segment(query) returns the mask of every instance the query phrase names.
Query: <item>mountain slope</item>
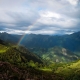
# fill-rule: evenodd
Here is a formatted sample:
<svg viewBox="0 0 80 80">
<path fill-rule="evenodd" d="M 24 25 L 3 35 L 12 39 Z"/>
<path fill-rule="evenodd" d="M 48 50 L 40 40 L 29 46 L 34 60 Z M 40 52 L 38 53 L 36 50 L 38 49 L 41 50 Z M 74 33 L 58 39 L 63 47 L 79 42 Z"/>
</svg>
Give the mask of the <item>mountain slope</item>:
<svg viewBox="0 0 80 80">
<path fill-rule="evenodd" d="M 19 80 L 24 78 L 20 76 L 23 74 L 21 70 L 7 62 L 4 62 L 0 61 L 0 80 Z"/>
<path fill-rule="evenodd" d="M 55 46 L 60 46 L 70 50 L 73 52 L 80 52 L 80 32 L 75 32 L 75 33 L 68 35 L 52 35 L 54 36 L 47 35 L 43 35 L 37 34 L 39 35 L 34 34 L 30 34 L 26 35 L 25 36 L 20 44 L 21 44 L 28 48 L 35 48 L 33 47 L 40 48 L 51 48 Z M 13 35 L 6 33 L 0 33 L 0 39 L 2 39 L 6 41 L 10 41 L 13 42 L 18 43 L 18 42 L 21 38 L 23 35 Z"/>
<path fill-rule="evenodd" d="M 6 41 L 6 42 L 17 43 L 20 37 L 21 36 L 16 36 L 9 34 L 5 32 L 1 33 L 0 34 L 0 39 Z"/>
<path fill-rule="evenodd" d="M 76 60 L 78 61 L 73 62 L 69 64 L 69 63 L 63 66 L 57 68 L 57 70 L 55 72 L 60 74 L 64 76 L 65 80 L 80 80 L 80 60 Z"/>
<path fill-rule="evenodd" d="M 38 35 L 34 34 L 26 35 L 25 36 L 22 42 L 20 43 L 23 45 L 29 48 L 35 48 L 33 47 L 40 48 L 51 48 L 55 46 L 60 46 L 70 50 L 73 52 L 80 52 L 80 32 L 77 32 L 70 35 L 69 35 L 55 36 L 57 35 L 53 36 L 45 35 Z"/>
<path fill-rule="evenodd" d="M 56 60 L 58 57 L 58 60 L 54 62 L 61 62 L 63 59 L 63 61 L 67 60 L 66 61 L 70 59 L 70 61 L 75 60 L 76 60 L 78 56 L 73 53 L 67 49 L 60 47 L 56 47 L 58 46 L 51 48 L 48 49 L 48 50 L 44 48 L 45 49 L 38 48 L 41 50 L 39 50 L 35 48 L 35 51 L 39 51 L 38 55 L 42 56 L 49 65 L 43 64 L 45 65 L 41 64 L 42 62 L 40 58 L 34 54 L 32 53 L 22 46 L 10 45 L 6 45 L 9 44 L 1 40 L 0 45 L 0 80 L 9 80 L 7 79 L 14 80 L 27 80 L 25 79 L 32 80 L 30 79 L 37 80 L 79 80 L 80 78 L 80 60 L 74 61 L 76 62 L 66 63 L 53 63 L 53 60 Z M 64 59 L 62 58 L 63 56 L 64 58 Z M 51 71 L 48 70 L 50 69 Z M 35 64 L 35 68 L 34 66 Z M 37 62 L 39 63 L 36 63 Z"/>
<path fill-rule="evenodd" d="M 43 49 L 39 48 L 41 49 L 37 48 L 31 48 L 30 50 L 34 53 L 38 55 L 44 60 L 48 63 L 61 62 L 70 62 L 76 60 L 80 58 L 80 56 L 79 56 L 75 54 L 69 50 L 64 48 L 55 46 L 56 47 L 46 49 L 42 48 Z"/>
<path fill-rule="evenodd" d="M 17 64 L 18 63 L 24 62 L 24 63 L 28 61 L 33 60 L 35 62 L 37 62 L 42 63 L 41 59 L 37 56 L 29 51 L 24 47 L 18 46 L 9 46 L 3 45 L 1 42 L 0 44 L 0 60 L 3 61 L 7 61 L 8 62 Z M 4 41 L 3 40 L 3 42 L 4 42 Z"/>
</svg>

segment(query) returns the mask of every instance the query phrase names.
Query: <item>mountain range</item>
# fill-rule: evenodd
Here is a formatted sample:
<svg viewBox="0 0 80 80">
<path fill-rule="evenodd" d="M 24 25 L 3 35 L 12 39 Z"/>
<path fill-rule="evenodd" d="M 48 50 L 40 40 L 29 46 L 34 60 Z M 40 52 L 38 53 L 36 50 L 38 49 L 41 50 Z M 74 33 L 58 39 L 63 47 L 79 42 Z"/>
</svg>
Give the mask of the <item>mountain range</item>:
<svg viewBox="0 0 80 80">
<path fill-rule="evenodd" d="M 62 47 L 68 49 L 73 52 L 79 52 L 80 50 L 80 32 L 75 32 L 75 33 L 68 35 L 54 35 L 50 36 L 52 35 L 47 35 L 33 34 L 29 34 L 25 35 L 25 36 L 21 42 L 20 44 L 28 48 L 51 48 L 57 46 Z M 10 34 L 3 32 L 5 33 L 0 33 L 0 39 L 4 40 L 5 41 L 11 42 L 18 43 L 18 42 L 21 38 L 23 35 L 14 35 Z"/>
<path fill-rule="evenodd" d="M 75 54 L 71 51 L 67 49 L 60 46 L 56 46 L 51 48 L 29 48 L 29 49 L 23 46 L 14 44 L 14 42 L 6 42 L 2 40 L 0 40 L 0 80 L 27 80 L 25 79 L 32 80 L 30 79 L 35 80 L 79 80 L 80 78 L 80 61 L 79 56 Z M 69 63 L 64 63 L 67 62 Z"/>
<path fill-rule="evenodd" d="M 42 70 L 43 67 L 43 69 L 45 68 L 45 64 L 43 64 L 43 61 L 36 55 L 30 52 L 29 50 L 22 46 L 18 46 L 14 44 L 8 43 L 2 40 L 0 40 L 0 80 L 32 80 L 30 79 L 37 80 L 43 80 L 41 79 L 48 80 L 58 79 L 62 78 L 60 75 L 56 76 L 58 75 L 54 74 L 51 72 L 47 73 L 49 72 L 47 71 Z"/>
</svg>

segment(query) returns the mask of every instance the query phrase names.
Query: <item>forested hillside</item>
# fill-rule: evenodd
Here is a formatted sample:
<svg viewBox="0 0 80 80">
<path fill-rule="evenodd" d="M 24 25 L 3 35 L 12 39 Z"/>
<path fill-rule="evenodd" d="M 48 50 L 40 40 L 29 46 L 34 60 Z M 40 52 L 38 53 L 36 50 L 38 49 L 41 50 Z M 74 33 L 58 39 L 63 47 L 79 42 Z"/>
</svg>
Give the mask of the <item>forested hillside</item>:
<svg viewBox="0 0 80 80">
<path fill-rule="evenodd" d="M 80 78 L 80 61 L 79 59 L 73 62 L 67 62 L 69 63 L 62 62 L 64 63 L 56 62 L 55 62 L 47 64 L 46 63 L 41 57 L 39 57 L 33 53 L 29 51 L 29 50 L 22 46 L 18 46 L 10 43 L 8 43 L 4 41 L 0 40 L 0 80 L 24 80 L 28 79 L 39 80 L 79 80 Z M 51 56 L 55 54 L 58 58 L 61 55 L 65 55 L 65 52 L 67 55 L 65 56 L 69 56 L 70 57 L 73 53 L 67 50 L 65 51 L 67 52 L 63 51 L 66 49 L 63 48 L 59 47 L 55 47 L 48 50 L 48 52 L 50 53 L 46 54 L 46 52 L 43 56 L 45 55 L 45 57 L 50 56 L 54 58 L 55 57 Z M 47 50 L 43 49 L 44 52 L 47 51 Z M 46 60 L 47 62 L 52 60 Z M 64 52 L 62 54 L 61 50 L 62 51 Z M 64 50 L 63 50 L 61 49 L 65 49 Z"/>
</svg>

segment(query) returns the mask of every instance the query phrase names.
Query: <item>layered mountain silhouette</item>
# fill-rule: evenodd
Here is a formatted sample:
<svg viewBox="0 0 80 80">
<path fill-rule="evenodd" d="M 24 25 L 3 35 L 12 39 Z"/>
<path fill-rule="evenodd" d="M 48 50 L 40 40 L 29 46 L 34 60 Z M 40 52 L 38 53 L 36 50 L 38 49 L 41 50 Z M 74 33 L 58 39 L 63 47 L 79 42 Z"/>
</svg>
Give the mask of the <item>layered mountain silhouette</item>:
<svg viewBox="0 0 80 80">
<path fill-rule="evenodd" d="M 73 52 L 79 52 L 80 50 L 80 32 L 75 32 L 75 33 L 68 35 L 52 35 L 54 36 L 46 35 L 41 35 L 31 34 L 25 35 L 25 36 L 20 44 L 23 45 L 28 48 L 35 48 L 33 47 L 40 48 L 51 48 L 55 46 L 58 46 L 63 47 L 72 51 Z M 13 42 L 18 43 L 18 42 L 23 35 L 13 35 L 6 33 L 0 33 L 0 39 L 7 41 L 9 41 Z"/>
<path fill-rule="evenodd" d="M 19 36 L 15 35 L 12 35 L 5 32 L 1 33 L 0 34 L 0 39 L 10 43 L 10 42 L 13 43 L 17 43 L 19 39 L 21 36 L 17 35 Z"/>
</svg>

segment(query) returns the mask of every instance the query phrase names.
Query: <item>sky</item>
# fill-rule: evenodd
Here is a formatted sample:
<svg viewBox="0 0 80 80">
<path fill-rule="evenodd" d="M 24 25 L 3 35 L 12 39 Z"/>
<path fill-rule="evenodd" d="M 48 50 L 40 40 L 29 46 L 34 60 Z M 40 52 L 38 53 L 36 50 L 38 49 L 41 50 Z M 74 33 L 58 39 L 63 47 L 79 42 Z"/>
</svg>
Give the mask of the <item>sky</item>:
<svg viewBox="0 0 80 80">
<path fill-rule="evenodd" d="M 80 0 L 0 0 L 0 32 L 6 32 L 12 34 L 20 34 L 18 35 L 25 34 L 32 34 L 30 33 L 37 34 L 47 34 L 51 35 L 58 34 L 71 34 L 75 32 L 80 31 Z"/>
</svg>

